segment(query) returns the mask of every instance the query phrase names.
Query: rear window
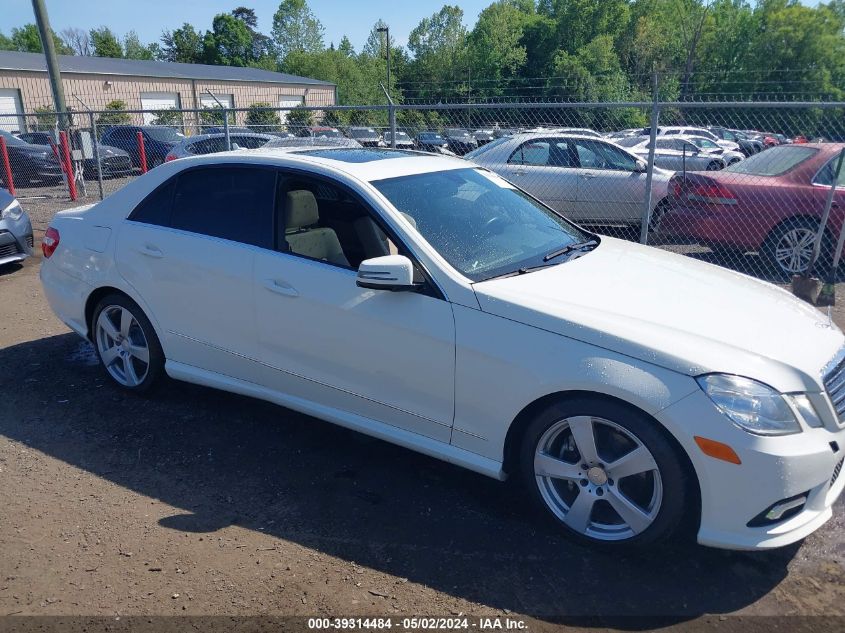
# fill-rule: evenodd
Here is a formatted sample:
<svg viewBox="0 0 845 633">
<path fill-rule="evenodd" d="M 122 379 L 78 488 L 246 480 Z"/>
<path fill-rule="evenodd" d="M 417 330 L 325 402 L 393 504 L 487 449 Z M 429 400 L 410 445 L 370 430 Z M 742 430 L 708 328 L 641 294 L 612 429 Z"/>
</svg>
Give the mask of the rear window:
<svg viewBox="0 0 845 633">
<path fill-rule="evenodd" d="M 777 146 L 749 157 L 728 167 L 723 171 L 758 176 L 777 176 L 786 173 L 816 154 L 818 150 L 815 148 L 795 146 Z"/>
</svg>

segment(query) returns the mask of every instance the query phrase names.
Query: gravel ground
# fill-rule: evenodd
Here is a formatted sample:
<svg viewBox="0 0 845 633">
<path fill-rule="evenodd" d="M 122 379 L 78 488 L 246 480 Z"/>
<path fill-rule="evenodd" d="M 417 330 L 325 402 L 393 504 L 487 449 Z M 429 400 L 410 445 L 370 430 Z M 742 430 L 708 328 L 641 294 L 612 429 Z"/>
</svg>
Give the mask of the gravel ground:
<svg viewBox="0 0 845 633">
<path fill-rule="evenodd" d="M 521 495 L 514 487 L 266 403 L 170 380 L 149 399 L 126 395 L 110 385 L 89 346 L 53 317 L 37 279 L 38 257 L 0 271 L 0 607 L 0 615 L 394 615 L 507 615 L 524 619 L 532 631 L 570 625 L 611 626 L 642 629 L 655 615 L 694 629 L 746 630 L 754 616 L 845 616 L 845 515 L 840 501 L 833 520 L 804 542 L 770 553 L 736 553 L 679 544 L 636 555 L 603 555 L 575 546 L 533 519 Z M 59 200 L 24 200 L 40 237 Z M 792 629 L 834 630 L 845 622 L 841 619 L 789 620 Z M 0 616 L 0 631 L 19 630 L 26 622 L 4 619 Z M 840 304 L 832 317 L 845 326 L 845 312 Z"/>
</svg>

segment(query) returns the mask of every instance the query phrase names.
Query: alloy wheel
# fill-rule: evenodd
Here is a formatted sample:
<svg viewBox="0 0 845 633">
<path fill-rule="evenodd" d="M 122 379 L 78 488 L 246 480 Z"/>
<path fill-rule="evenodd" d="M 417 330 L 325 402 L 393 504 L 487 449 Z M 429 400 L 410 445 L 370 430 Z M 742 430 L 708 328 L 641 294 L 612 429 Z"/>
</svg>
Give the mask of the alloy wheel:
<svg viewBox="0 0 845 633">
<path fill-rule="evenodd" d="M 657 518 L 663 498 L 663 485 L 658 465 L 648 448 L 631 431 L 607 419 L 589 416 L 576 416 L 561 420 L 551 425 L 540 438 L 534 455 L 534 475 L 543 500 L 556 517 L 578 534 L 601 541 L 618 541 L 631 538 L 645 531 Z"/>
<path fill-rule="evenodd" d="M 774 247 L 774 259 L 777 265 L 786 273 L 793 274 L 801 273 L 808 269 L 812 258 L 816 233 L 807 227 L 794 227 L 784 232 L 780 237 Z"/>
<path fill-rule="evenodd" d="M 95 333 L 95 338 L 99 355 L 109 374 L 120 384 L 127 387 L 136 387 L 144 381 L 150 369 L 150 351 L 146 336 L 137 320 L 128 309 L 117 305 L 112 305 L 104 308 L 98 316 Z"/>
</svg>

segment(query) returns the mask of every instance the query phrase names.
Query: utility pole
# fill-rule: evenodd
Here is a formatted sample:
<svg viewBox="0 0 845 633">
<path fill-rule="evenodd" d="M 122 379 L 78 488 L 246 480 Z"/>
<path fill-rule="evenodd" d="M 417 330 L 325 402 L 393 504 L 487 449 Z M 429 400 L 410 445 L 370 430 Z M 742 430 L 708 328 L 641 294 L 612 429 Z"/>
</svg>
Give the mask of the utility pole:
<svg viewBox="0 0 845 633">
<path fill-rule="evenodd" d="M 386 47 L 387 79 L 387 83 L 386 88 L 389 95 L 391 87 L 390 80 L 390 47 L 389 26 L 376 28 L 377 32 L 386 34 Z"/>
<path fill-rule="evenodd" d="M 55 109 L 58 114 L 59 127 L 66 130 L 69 126 L 62 82 L 54 44 L 53 33 L 49 23 L 47 11 L 43 0 L 32 0 L 35 17 L 45 55 L 48 74 L 50 80 Z"/>
</svg>

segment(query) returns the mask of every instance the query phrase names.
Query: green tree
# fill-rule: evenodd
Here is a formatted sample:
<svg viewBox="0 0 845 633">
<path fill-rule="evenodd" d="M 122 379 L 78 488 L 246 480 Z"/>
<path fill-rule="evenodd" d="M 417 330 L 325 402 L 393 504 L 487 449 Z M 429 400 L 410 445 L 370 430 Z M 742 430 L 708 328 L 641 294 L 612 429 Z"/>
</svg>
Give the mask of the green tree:
<svg viewBox="0 0 845 633">
<path fill-rule="evenodd" d="M 245 119 L 246 126 L 257 132 L 264 132 L 277 131 L 281 129 L 281 121 L 277 112 L 271 109 L 271 104 L 266 102 L 258 102 L 251 105 L 248 110 Z"/>
<path fill-rule="evenodd" d="M 101 130 L 107 127 L 118 125 L 127 125 L 131 123 L 131 115 L 125 111 L 129 108 L 124 100 L 113 100 L 106 104 L 104 111 L 97 117 L 97 124 Z"/>
<path fill-rule="evenodd" d="M 154 59 L 154 49 L 147 45 L 142 44 L 137 34 L 134 30 L 130 30 L 124 37 L 123 44 L 124 55 L 127 59 L 150 60 Z"/>
<path fill-rule="evenodd" d="M 467 52 L 467 31 L 463 24 L 463 11 L 457 6 L 444 5 L 440 11 L 422 20 L 411 32 L 408 39 L 408 48 L 414 60 L 408 64 L 407 74 L 414 88 L 416 97 L 436 97 L 454 98 L 464 94 L 466 89 L 464 82 L 468 75 Z"/>
<path fill-rule="evenodd" d="M 270 38 L 258 31 L 258 20 L 254 9 L 241 6 L 232 10 L 231 15 L 244 24 L 249 31 L 252 38 L 252 58 L 255 60 L 261 60 L 271 56 L 272 52 L 272 42 Z"/>
<path fill-rule="evenodd" d="M 203 38 L 192 25 L 185 22 L 182 26 L 172 31 L 164 31 L 161 38 L 162 45 L 160 59 L 164 61 L 184 63 L 201 63 L 204 58 Z"/>
<path fill-rule="evenodd" d="M 473 30 L 469 35 L 468 46 L 469 65 L 473 75 L 483 80 L 477 91 L 483 96 L 496 96 L 501 94 L 510 80 L 518 75 L 527 60 L 526 48 L 521 42 L 524 32 L 524 15 L 510 0 L 499 0 L 482 11 Z"/>
<path fill-rule="evenodd" d="M 57 128 L 57 117 L 53 107 L 49 106 L 40 106 L 35 108 L 35 120 L 34 131 L 50 131 Z"/>
<path fill-rule="evenodd" d="M 105 26 L 90 30 L 90 38 L 93 49 L 93 56 L 113 58 L 123 58 L 123 50 L 117 37 L 111 29 Z"/>
<path fill-rule="evenodd" d="M 155 111 L 155 116 L 152 122 L 153 125 L 162 126 L 177 127 L 181 128 L 184 124 L 182 112 L 174 108 L 168 108 Z"/>
<path fill-rule="evenodd" d="M 30 23 L 18 28 L 13 28 L 9 38 L 0 33 L 0 50 L 11 50 L 25 52 L 43 53 L 43 49 L 39 33 L 36 25 Z M 69 47 L 54 33 L 52 33 L 56 54 L 65 55 L 73 55 L 74 51 Z"/>
<path fill-rule="evenodd" d="M 215 16 L 213 20 L 212 30 L 205 33 L 203 41 L 205 63 L 230 66 L 246 66 L 256 60 L 253 56 L 253 36 L 245 23 L 230 14 L 223 13 Z"/>
<path fill-rule="evenodd" d="M 219 127 L 224 125 L 224 112 L 220 105 L 215 104 L 214 106 L 208 107 L 204 107 L 200 112 L 200 124 L 201 128 L 210 127 Z M 235 124 L 234 112 L 228 112 L 228 122 L 230 126 Z"/>
<path fill-rule="evenodd" d="M 313 112 L 304 108 L 303 106 L 298 106 L 295 108 L 287 112 L 285 123 L 289 130 L 295 130 L 304 127 L 309 126 L 313 124 Z"/>
<path fill-rule="evenodd" d="M 305 0 L 282 0 L 273 17 L 272 36 L 273 45 L 277 58 L 282 62 L 291 52 L 304 52 L 313 53 L 324 49 L 323 37 L 324 29 L 320 21 L 316 18 Z"/>
</svg>

